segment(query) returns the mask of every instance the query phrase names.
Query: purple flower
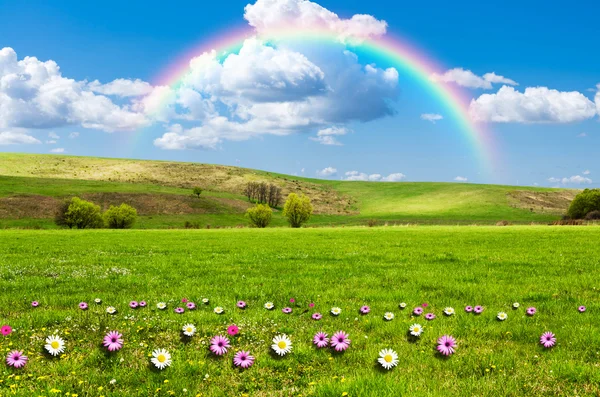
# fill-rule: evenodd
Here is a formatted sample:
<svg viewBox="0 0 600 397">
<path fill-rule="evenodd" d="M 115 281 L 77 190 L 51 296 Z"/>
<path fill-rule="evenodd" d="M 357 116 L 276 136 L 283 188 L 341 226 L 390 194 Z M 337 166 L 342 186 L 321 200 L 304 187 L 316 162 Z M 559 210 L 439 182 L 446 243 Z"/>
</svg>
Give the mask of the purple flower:
<svg viewBox="0 0 600 397">
<path fill-rule="evenodd" d="M 7 355 L 6 362 L 8 366 L 11 366 L 15 368 L 21 368 L 26 365 L 27 361 L 28 361 L 28 357 L 24 355 L 22 351 L 13 350 Z"/>
<path fill-rule="evenodd" d="M 578 309 L 579 312 L 582 313 L 586 311 L 586 307 L 584 306 L 579 306 Z"/>
<path fill-rule="evenodd" d="M 288 307 L 286 307 L 282 309 L 282 312 L 286 314 L 290 314 L 292 311 L 292 309 Z"/>
<path fill-rule="evenodd" d="M 425 319 L 430 321 L 436 318 L 435 314 L 431 313 L 427 313 L 425 316 Z"/>
<path fill-rule="evenodd" d="M 323 332 L 318 332 L 313 338 L 313 342 L 318 348 L 322 348 L 327 346 L 329 342 L 329 339 L 327 334 Z"/>
<path fill-rule="evenodd" d="M 218 335 L 218 336 L 213 337 L 210 342 L 210 346 L 209 348 L 214 354 L 219 356 L 223 355 L 227 353 L 227 349 L 230 348 L 230 343 L 228 339 L 226 337 Z"/>
<path fill-rule="evenodd" d="M 536 312 L 537 311 L 535 307 L 529 307 L 528 309 L 527 307 L 526 314 L 529 316 L 533 316 Z"/>
<path fill-rule="evenodd" d="M 184 313 L 184 309 L 180 307 L 176 308 L 174 310 L 175 313 L 180 314 Z"/>
<path fill-rule="evenodd" d="M 424 304 L 423 302 L 421 306 L 424 308 L 425 308 L 429 306 L 428 303 L 425 302 Z"/>
<path fill-rule="evenodd" d="M 331 347 L 332 347 L 337 351 L 345 351 L 349 346 L 351 341 L 348 338 L 348 334 L 342 331 L 338 331 L 332 336 L 331 341 Z"/>
<path fill-rule="evenodd" d="M 110 352 L 117 351 L 121 349 L 123 345 L 123 338 L 122 334 L 121 334 L 116 331 L 110 331 L 103 339 L 103 344 Z"/>
<path fill-rule="evenodd" d="M 295 299 L 293 298 L 292 298 L 288 301 L 291 303 L 295 303 Z"/>
<path fill-rule="evenodd" d="M 238 301 L 237 303 L 237 307 L 241 309 L 245 309 L 247 305 L 245 301 Z"/>
<path fill-rule="evenodd" d="M 360 313 L 364 315 L 364 314 L 368 314 L 370 311 L 370 307 L 365 305 L 360 308 Z"/>
<path fill-rule="evenodd" d="M 414 315 L 419 316 L 423 313 L 423 309 L 420 307 L 416 307 L 415 309 L 414 307 L 413 313 Z"/>
<path fill-rule="evenodd" d="M 186 298 L 182 298 L 181 301 L 183 303 L 187 303 L 188 301 L 188 299 Z"/>
<path fill-rule="evenodd" d="M 239 329 L 234 323 L 227 328 L 227 332 L 230 336 L 234 336 L 238 334 L 239 333 Z"/>
<path fill-rule="evenodd" d="M 147 302 L 145 301 L 140 301 L 139 304 L 140 307 L 145 307 L 147 306 Z"/>
<path fill-rule="evenodd" d="M 136 301 L 132 301 L 129 303 L 129 307 L 133 309 L 137 308 L 138 306 L 138 302 Z"/>
<path fill-rule="evenodd" d="M 3 336 L 7 336 L 11 334 L 12 332 L 12 327 L 11 327 L 8 325 L 4 325 L 0 328 L 0 332 Z"/>
<path fill-rule="evenodd" d="M 233 359 L 233 362 L 235 366 L 241 367 L 245 369 L 248 368 L 253 365 L 255 358 L 247 351 L 238 351 L 240 352 L 236 353 Z"/>
<path fill-rule="evenodd" d="M 466 306 L 465 308 L 465 312 L 470 313 L 473 311 L 473 307 L 471 306 Z"/>
<path fill-rule="evenodd" d="M 314 308 L 315 307 L 315 303 L 310 302 L 312 303 L 309 304 L 309 308 Z"/>
<path fill-rule="evenodd" d="M 545 332 L 540 338 L 540 344 L 541 344 L 546 348 L 550 348 L 554 346 L 556 342 L 556 338 L 554 334 L 551 332 Z"/>
<path fill-rule="evenodd" d="M 455 338 L 449 335 L 445 335 L 441 337 L 440 337 L 437 342 L 438 344 L 437 349 L 442 355 L 449 356 L 455 352 L 455 348 L 457 347 Z"/>
<path fill-rule="evenodd" d="M 31 306 L 33 307 L 37 307 L 39 306 L 39 302 L 37 301 L 32 301 Z"/>
<path fill-rule="evenodd" d="M 189 310 L 193 310 L 197 307 L 196 306 L 194 302 L 188 302 L 187 301 L 186 306 Z"/>
<path fill-rule="evenodd" d="M 323 316 L 319 313 L 315 313 L 311 316 L 313 320 L 317 320 L 317 321 L 321 319 L 322 317 Z"/>
<path fill-rule="evenodd" d="M 83 302 L 79 303 L 79 308 L 82 310 L 87 310 L 88 308 L 88 304 L 86 302 Z"/>
<path fill-rule="evenodd" d="M 483 307 L 478 305 L 479 306 L 475 306 L 473 310 L 475 314 L 481 314 L 484 310 L 484 308 Z"/>
</svg>

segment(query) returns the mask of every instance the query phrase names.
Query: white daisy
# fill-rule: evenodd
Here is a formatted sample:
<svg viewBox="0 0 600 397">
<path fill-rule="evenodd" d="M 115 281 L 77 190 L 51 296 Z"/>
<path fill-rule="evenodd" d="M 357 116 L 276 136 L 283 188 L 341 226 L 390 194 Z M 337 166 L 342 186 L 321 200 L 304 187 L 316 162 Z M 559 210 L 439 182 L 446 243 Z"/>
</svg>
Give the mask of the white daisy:
<svg viewBox="0 0 600 397">
<path fill-rule="evenodd" d="M 172 362 L 170 353 L 167 350 L 163 349 L 157 349 L 153 351 L 151 361 L 157 368 L 161 370 L 171 365 Z"/>
<path fill-rule="evenodd" d="M 406 308 L 407 304 L 404 302 L 403 302 L 399 304 L 399 308 L 402 309 Z"/>
<path fill-rule="evenodd" d="M 209 299 L 207 298 L 203 298 L 202 301 L 203 304 L 207 304 L 209 303 Z"/>
<path fill-rule="evenodd" d="M 398 363 L 398 354 L 394 351 L 391 349 L 384 349 L 379 352 L 379 356 L 378 361 L 384 368 L 388 370 L 397 365 Z"/>
<path fill-rule="evenodd" d="M 95 298 L 94 301 L 96 304 L 101 304 L 102 302 L 103 301 L 99 298 Z"/>
<path fill-rule="evenodd" d="M 341 315 L 342 310 L 338 307 L 332 307 L 331 312 L 333 315 L 338 316 L 340 313 Z"/>
<path fill-rule="evenodd" d="M 167 304 L 164 302 L 161 302 L 157 303 L 157 308 L 161 310 L 163 310 L 167 308 Z"/>
<path fill-rule="evenodd" d="M 224 311 L 225 310 L 221 307 L 219 306 L 214 308 L 214 313 L 218 314 L 222 314 Z"/>
<path fill-rule="evenodd" d="M 450 307 L 446 307 L 444 310 L 444 312 L 447 316 L 451 316 L 451 315 L 455 314 L 455 312 L 454 308 Z"/>
<path fill-rule="evenodd" d="M 514 302 L 516 303 L 513 303 L 513 308 L 519 308 L 520 304 L 518 302 Z"/>
<path fill-rule="evenodd" d="M 423 332 L 423 328 L 420 324 L 416 324 L 416 323 L 409 327 L 409 330 L 411 335 L 419 337 L 422 333 Z"/>
<path fill-rule="evenodd" d="M 507 315 L 505 312 L 500 312 L 497 314 L 497 318 L 502 321 L 506 320 L 508 316 Z"/>
<path fill-rule="evenodd" d="M 109 306 L 108 308 L 107 306 L 106 312 L 109 314 L 115 314 L 117 311 L 115 307 Z"/>
<path fill-rule="evenodd" d="M 268 302 L 264 304 L 265 309 L 270 310 L 272 310 L 274 308 L 274 304 L 272 302 Z"/>
<path fill-rule="evenodd" d="M 45 348 L 48 353 L 54 356 L 56 356 L 63 353 L 65 349 L 65 343 L 63 339 L 56 335 L 52 335 L 52 336 L 46 338 L 46 343 Z"/>
<path fill-rule="evenodd" d="M 383 317 L 384 317 L 385 320 L 389 321 L 393 320 L 395 316 L 394 315 L 392 312 L 386 312 Z"/>
<path fill-rule="evenodd" d="M 292 343 L 287 335 L 283 334 L 284 335 L 278 335 L 272 339 L 273 343 L 271 347 L 278 355 L 283 356 L 286 354 L 291 352 L 292 348 Z"/>
<path fill-rule="evenodd" d="M 194 335 L 196 331 L 196 327 L 192 324 L 187 324 L 183 326 L 182 330 L 184 335 L 190 337 Z"/>
</svg>

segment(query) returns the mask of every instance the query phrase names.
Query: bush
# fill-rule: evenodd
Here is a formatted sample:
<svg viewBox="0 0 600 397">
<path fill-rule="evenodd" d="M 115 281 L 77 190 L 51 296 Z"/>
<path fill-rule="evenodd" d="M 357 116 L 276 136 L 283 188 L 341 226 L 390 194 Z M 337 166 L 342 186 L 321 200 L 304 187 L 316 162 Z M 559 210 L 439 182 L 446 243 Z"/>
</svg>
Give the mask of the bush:
<svg viewBox="0 0 600 397">
<path fill-rule="evenodd" d="M 309 220 L 313 211 L 313 207 L 308 197 L 303 195 L 299 196 L 294 193 L 290 193 L 284 205 L 283 215 L 287 218 L 289 223 L 292 228 L 298 228 Z"/>
<path fill-rule="evenodd" d="M 589 213 L 593 211 L 600 211 L 600 189 L 586 189 L 577 195 L 571 203 L 568 212 L 569 217 L 573 219 L 582 219 Z"/>
<path fill-rule="evenodd" d="M 131 206 L 123 203 L 119 206 L 110 206 L 108 210 L 104 213 L 104 217 L 105 223 L 108 228 L 115 229 L 127 229 L 132 227 L 135 222 L 137 218 L 137 210 Z"/>
<path fill-rule="evenodd" d="M 195 195 L 199 198 L 202 192 L 202 188 L 198 187 L 194 187 L 193 190 L 193 194 Z"/>
<path fill-rule="evenodd" d="M 367 226 L 369 227 L 373 227 L 377 226 L 378 222 L 376 219 L 369 219 L 367 222 Z"/>
<path fill-rule="evenodd" d="M 272 217 L 272 209 L 266 204 L 259 204 L 254 207 L 247 210 L 246 215 L 249 219 L 251 224 L 256 227 L 261 228 L 265 228 L 270 224 Z"/>
<path fill-rule="evenodd" d="M 195 222 L 185 221 L 184 226 L 187 229 L 198 229 L 200 228 L 200 224 L 199 222 Z"/>
<path fill-rule="evenodd" d="M 600 220 L 600 212 L 599 210 L 595 210 L 590 212 L 585 216 L 586 221 L 587 220 Z"/>
<path fill-rule="evenodd" d="M 64 202 L 61 206 L 55 218 L 55 221 L 58 226 L 66 226 L 70 228 L 74 227 L 78 229 L 93 228 L 101 228 L 103 225 L 103 220 L 99 205 L 86 201 L 77 197 L 73 197 L 73 198 Z"/>
</svg>

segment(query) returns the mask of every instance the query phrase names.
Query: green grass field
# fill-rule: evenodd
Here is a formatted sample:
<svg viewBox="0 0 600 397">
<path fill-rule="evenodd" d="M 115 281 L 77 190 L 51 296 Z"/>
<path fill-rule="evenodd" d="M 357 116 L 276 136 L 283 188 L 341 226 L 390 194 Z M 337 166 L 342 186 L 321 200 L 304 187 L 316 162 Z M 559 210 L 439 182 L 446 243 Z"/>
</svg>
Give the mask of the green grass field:
<svg viewBox="0 0 600 397">
<path fill-rule="evenodd" d="M 42 231 L 0 230 L 0 323 L 13 326 L 13 333 L 0 339 L 1 352 L 22 348 L 31 359 L 22 371 L 0 366 L 0 395 L 33 396 L 243 396 L 379 396 L 422 395 L 447 396 L 597 395 L 600 391 L 600 336 L 598 282 L 600 275 L 600 227 L 428 227 L 411 227 L 172 231 Z M 233 350 L 248 349 L 257 358 L 254 366 L 244 372 L 232 367 L 233 351 L 219 359 L 208 353 L 207 340 L 235 322 L 242 332 L 232 340 Z M 343 355 L 313 348 L 311 338 L 318 330 L 348 332 L 353 343 Z M 67 339 L 66 355 L 54 360 L 43 354 L 44 337 L 56 333 Z M 294 351 L 281 359 L 270 353 L 270 339 L 280 332 L 292 336 Z M 434 354 L 434 341 L 445 333 L 457 337 L 457 353 L 446 360 Z M 151 369 L 148 355 L 155 348 L 167 348 L 173 356 L 173 365 L 162 372 Z M 114 329 L 124 333 L 125 347 L 110 356 L 100 346 L 103 334 Z M 401 358 L 397 367 L 386 373 L 375 363 L 381 348 L 394 348 Z M 177 316 L 173 311 L 183 297 L 198 303 L 206 296 L 211 303 Z M 411 309 L 425 302 L 437 318 L 431 322 L 411 317 Z M 553 331 L 559 340 L 554 348 L 545 350 L 537 342 L 544 331 Z M 420 341 L 410 342 L 406 331 L 414 321 L 426 326 Z M 188 344 L 180 341 L 180 328 L 189 321 L 199 329 Z M 481 304 L 486 308 L 482 315 L 465 314 L 464 306 Z M 127 307 L 130 300 L 148 300 L 148 308 L 134 310 Z M 292 297 L 297 299 L 289 316 L 280 311 Z M 441 312 L 447 305 L 456 308 L 456 316 L 446 318 Z M 344 310 L 338 318 L 327 314 L 333 305 Z M 309 318 L 313 310 L 325 314 L 319 323 Z M 357 310 L 366 303 L 372 312 L 362 317 Z M 539 309 L 534 317 L 524 316 L 529 305 Z M 249 302 L 246 311 L 234 307 L 237 300 Z M 267 312 L 262 304 L 273 300 L 277 309 Z M 397 317 L 388 323 L 381 316 L 389 310 Z M 109 304 L 119 309 L 113 317 L 104 312 Z M 169 303 L 166 312 L 155 309 L 158 301 Z M 506 322 L 495 319 L 498 311 L 509 313 Z M 91 304 L 85 312 L 76 307 L 82 300 Z M 225 315 L 213 313 L 214 306 L 224 306 Z M 577 306 L 587 305 L 587 312 L 579 314 Z M 397 307 L 401 301 L 409 305 L 403 312 Z M 522 305 L 517 311 L 510 308 L 515 301 Z M 102 305 L 94 305 L 93 298 L 102 298 Z M 30 307 L 33 300 L 41 302 L 39 308 Z"/>
</svg>

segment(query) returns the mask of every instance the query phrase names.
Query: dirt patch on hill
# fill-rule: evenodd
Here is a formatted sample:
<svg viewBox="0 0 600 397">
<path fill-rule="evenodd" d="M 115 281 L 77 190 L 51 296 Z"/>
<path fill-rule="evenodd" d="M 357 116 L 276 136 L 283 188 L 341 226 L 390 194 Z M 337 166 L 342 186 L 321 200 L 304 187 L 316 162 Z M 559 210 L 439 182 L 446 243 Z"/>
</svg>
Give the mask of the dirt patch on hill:
<svg viewBox="0 0 600 397">
<path fill-rule="evenodd" d="M 541 192 L 516 190 L 508 193 L 510 204 L 518 208 L 528 209 L 533 212 L 540 213 L 546 213 L 560 215 L 565 214 L 571 202 L 578 193 L 576 190 L 561 190 Z"/>
<path fill-rule="evenodd" d="M 57 210 L 60 200 L 53 197 L 30 195 L 21 195 L 23 196 L 0 197 L 0 218 L 8 219 L 23 218 L 52 218 Z"/>
</svg>

